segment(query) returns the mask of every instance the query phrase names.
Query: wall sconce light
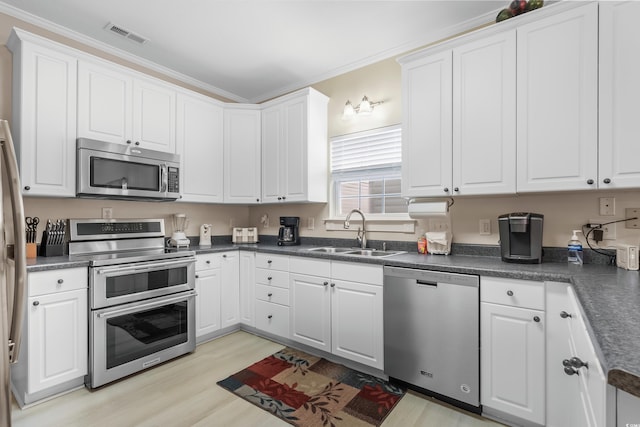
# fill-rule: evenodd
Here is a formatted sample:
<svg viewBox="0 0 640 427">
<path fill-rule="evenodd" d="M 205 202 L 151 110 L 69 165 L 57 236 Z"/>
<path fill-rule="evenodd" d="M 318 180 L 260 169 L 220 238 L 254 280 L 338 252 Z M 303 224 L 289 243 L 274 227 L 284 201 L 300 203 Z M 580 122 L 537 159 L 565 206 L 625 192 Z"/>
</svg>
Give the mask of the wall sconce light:
<svg viewBox="0 0 640 427">
<path fill-rule="evenodd" d="M 363 97 L 361 102 L 358 106 L 354 107 L 348 99 L 345 105 L 343 111 L 342 119 L 347 120 L 353 117 L 357 114 L 364 115 L 371 115 L 373 111 L 373 107 L 381 104 L 385 101 L 371 102 L 369 101 L 366 95 Z"/>
</svg>

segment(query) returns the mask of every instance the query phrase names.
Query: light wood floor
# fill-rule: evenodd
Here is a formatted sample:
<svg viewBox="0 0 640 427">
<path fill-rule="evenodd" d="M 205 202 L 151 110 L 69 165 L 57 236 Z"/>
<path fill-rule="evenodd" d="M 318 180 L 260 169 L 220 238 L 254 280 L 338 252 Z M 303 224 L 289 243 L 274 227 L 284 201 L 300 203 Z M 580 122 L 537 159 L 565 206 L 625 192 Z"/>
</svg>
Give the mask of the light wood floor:
<svg viewBox="0 0 640 427">
<path fill-rule="evenodd" d="M 286 423 L 216 385 L 218 381 L 281 349 L 281 345 L 244 332 L 238 332 L 198 346 L 196 353 L 178 359 L 92 392 L 84 388 L 21 411 L 14 403 L 13 427 L 77 427 L 176 426 L 217 426 L 234 427 L 257 426 L 289 426 Z M 409 392 L 402 399 L 383 423 L 385 427 L 395 426 L 400 427 L 423 426 L 491 427 L 500 425 L 489 420 L 451 408 L 421 395 Z"/>
</svg>

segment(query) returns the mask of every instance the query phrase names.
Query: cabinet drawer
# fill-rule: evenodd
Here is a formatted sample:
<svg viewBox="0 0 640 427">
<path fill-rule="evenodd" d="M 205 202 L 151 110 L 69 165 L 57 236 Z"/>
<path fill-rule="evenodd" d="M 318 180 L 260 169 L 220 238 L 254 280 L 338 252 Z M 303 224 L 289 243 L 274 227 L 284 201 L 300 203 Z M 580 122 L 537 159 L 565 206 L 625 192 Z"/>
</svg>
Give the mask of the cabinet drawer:
<svg viewBox="0 0 640 427">
<path fill-rule="evenodd" d="M 256 328 L 282 337 L 289 338 L 289 307 L 259 300 L 257 300 L 255 306 L 256 322 Z"/>
<path fill-rule="evenodd" d="M 289 273 L 285 271 L 274 271 L 266 269 L 260 268 L 256 268 L 256 283 L 260 284 L 267 285 L 275 286 L 283 288 L 289 288 Z"/>
<path fill-rule="evenodd" d="M 205 270 L 212 269 L 220 268 L 221 264 L 221 254 L 202 254 L 196 256 L 196 263 L 195 268 L 196 272 Z"/>
<path fill-rule="evenodd" d="M 486 277 L 481 277 L 480 287 L 481 301 L 493 303 L 533 309 L 544 310 L 544 299 L 545 290 L 543 282 L 528 281 L 515 279 L 510 279 Z"/>
<path fill-rule="evenodd" d="M 335 280 L 341 280 L 378 285 L 383 285 L 383 267 L 378 265 L 369 265 L 360 263 L 342 262 L 332 261 L 331 266 L 331 278 Z"/>
<path fill-rule="evenodd" d="M 28 292 L 29 296 L 33 296 L 79 289 L 83 289 L 88 287 L 88 272 L 87 268 L 74 268 L 70 269 L 64 269 L 36 272 L 28 273 Z"/>
<path fill-rule="evenodd" d="M 289 271 L 289 258 L 288 256 L 268 254 L 260 253 L 256 253 L 256 267 L 268 269 L 272 270 L 276 270 Z"/>
<path fill-rule="evenodd" d="M 289 269 L 290 273 L 294 273 L 324 277 L 328 278 L 331 274 L 331 261 L 327 260 L 315 259 L 299 257 L 290 257 L 290 265 Z"/>
<path fill-rule="evenodd" d="M 256 284 L 255 291 L 256 298 L 263 301 L 275 303 L 287 306 L 291 305 L 290 304 L 289 289 L 280 288 L 280 287 L 262 285 L 260 284 Z"/>
</svg>

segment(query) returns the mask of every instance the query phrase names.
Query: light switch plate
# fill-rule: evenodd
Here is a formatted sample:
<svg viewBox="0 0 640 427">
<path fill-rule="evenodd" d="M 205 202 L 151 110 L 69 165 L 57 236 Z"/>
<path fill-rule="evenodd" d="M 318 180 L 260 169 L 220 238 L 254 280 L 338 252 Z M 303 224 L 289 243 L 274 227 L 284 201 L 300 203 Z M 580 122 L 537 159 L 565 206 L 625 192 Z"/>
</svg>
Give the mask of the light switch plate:
<svg viewBox="0 0 640 427">
<path fill-rule="evenodd" d="M 615 198 L 611 197 L 601 197 L 599 200 L 600 206 L 599 210 L 600 212 L 600 216 L 611 216 L 615 215 Z"/>
<path fill-rule="evenodd" d="M 110 207 L 103 207 L 102 210 L 102 219 L 109 219 L 113 218 L 113 209 Z"/>
<path fill-rule="evenodd" d="M 490 219 L 480 219 L 479 222 L 479 234 L 482 235 L 491 235 L 491 223 Z"/>
<path fill-rule="evenodd" d="M 308 230 L 314 230 L 315 226 L 315 219 L 314 217 L 310 217 L 309 216 L 307 226 L 308 224 Z"/>
</svg>

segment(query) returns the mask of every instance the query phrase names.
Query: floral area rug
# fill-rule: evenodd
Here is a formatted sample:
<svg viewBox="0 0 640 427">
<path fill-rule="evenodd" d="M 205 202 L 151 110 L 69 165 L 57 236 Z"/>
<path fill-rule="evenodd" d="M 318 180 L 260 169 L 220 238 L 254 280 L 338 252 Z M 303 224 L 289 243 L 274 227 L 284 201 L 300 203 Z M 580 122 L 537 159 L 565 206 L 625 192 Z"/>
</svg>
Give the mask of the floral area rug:
<svg viewBox="0 0 640 427">
<path fill-rule="evenodd" d="M 365 374 L 291 348 L 284 349 L 217 383 L 222 387 L 293 425 L 303 427 L 328 426 L 379 426 L 406 391 L 374 376 Z"/>
</svg>

